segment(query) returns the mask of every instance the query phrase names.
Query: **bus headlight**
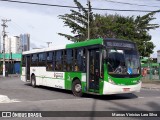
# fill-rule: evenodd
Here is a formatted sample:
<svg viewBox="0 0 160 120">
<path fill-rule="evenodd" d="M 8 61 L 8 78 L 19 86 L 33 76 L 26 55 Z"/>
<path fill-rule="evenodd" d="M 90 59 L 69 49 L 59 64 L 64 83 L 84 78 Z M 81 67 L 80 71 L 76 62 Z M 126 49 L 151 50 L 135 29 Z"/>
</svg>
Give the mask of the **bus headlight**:
<svg viewBox="0 0 160 120">
<path fill-rule="evenodd" d="M 141 79 L 137 81 L 137 85 L 138 84 L 143 80 Z"/>
<path fill-rule="evenodd" d="M 115 85 L 115 83 L 112 79 L 108 77 L 109 84 L 110 83 Z"/>
</svg>

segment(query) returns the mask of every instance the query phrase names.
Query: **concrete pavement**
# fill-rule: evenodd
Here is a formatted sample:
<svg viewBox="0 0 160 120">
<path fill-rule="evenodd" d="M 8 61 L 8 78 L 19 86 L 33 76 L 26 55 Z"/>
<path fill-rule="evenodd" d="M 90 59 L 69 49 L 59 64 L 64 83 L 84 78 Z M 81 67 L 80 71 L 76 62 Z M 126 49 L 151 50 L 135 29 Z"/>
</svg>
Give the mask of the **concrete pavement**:
<svg viewBox="0 0 160 120">
<path fill-rule="evenodd" d="M 158 81 L 151 80 L 149 81 L 145 82 L 147 81 L 143 82 L 142 80 L 142 88 L 151 89 L 160 89 L 160 79 L 159 81 L 157 80 Z"/>
<path fill-rule="evenodd" d="M 8 74 L 10 75 L 6 76 L 6 78 L 9 77 L 20 77 L 20 74 Z M 0 79 L 3 79 L 4 78 L 3 75 L 0 75 Z"/>
</svg>

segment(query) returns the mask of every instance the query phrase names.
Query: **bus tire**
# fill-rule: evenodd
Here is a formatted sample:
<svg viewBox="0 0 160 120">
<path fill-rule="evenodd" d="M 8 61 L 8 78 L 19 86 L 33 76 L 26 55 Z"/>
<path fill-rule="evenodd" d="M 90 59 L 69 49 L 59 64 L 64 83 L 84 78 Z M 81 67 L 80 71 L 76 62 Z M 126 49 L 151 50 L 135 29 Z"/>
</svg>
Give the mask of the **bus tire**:
<svg viewBox="0 0 160 120">
<path fill-rule="evenodd" d="M 34 75 L 32 75 L 31 78 L 31 84 L 34 89 L 36 86 L 36 80 Z"/>
<path fill-rule="evenodd" d="M 82 91 L 82 87 L 81 83 L 79 79 L 77 79 L 73 81 L 72 86 L 72 91 L 73 95 L 77 97 L 81 97 L 83 95 Z"/>
</svg>

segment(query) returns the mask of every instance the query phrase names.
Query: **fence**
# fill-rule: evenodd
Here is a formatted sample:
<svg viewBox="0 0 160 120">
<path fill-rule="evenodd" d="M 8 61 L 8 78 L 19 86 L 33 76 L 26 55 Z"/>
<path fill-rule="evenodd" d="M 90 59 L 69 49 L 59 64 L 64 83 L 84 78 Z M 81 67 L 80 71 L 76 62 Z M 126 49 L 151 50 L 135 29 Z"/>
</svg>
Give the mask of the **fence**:
<svg viewBox="0 0 160 120">
<path fill-rule="evenodd" d="M 15 73 L 20 74 L 20 62 L 18 62 L 10 63 L 6 62 L 6 70 L 8 74 L 17 74 Z M 3 72 L 3 65 L 1 61 L 0 63 L 0 74 L 4 73 Z"/>
<path fill-rule="evenodd" d="M 142 76 L 143 76 L 142 80 L 160 80 L 160 64 L 156 63 L 145 63 L 147 64 L 142 64 Z"/>
</svg>

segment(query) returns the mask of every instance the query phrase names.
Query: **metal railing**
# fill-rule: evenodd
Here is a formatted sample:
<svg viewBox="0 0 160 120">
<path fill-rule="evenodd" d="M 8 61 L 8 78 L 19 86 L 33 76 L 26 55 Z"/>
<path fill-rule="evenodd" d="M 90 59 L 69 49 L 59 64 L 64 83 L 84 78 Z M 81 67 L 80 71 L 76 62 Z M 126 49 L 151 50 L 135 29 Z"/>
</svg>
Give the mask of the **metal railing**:
<svg viewBox="0 0 160 120">
<path fill-rule="evenodd" d="M 160 64 L 156 63 L 148 63 L 144 65 L 142 65 L 141 73 L 142 71 L 142 80 L 160 80 Z"/>
</svg>

